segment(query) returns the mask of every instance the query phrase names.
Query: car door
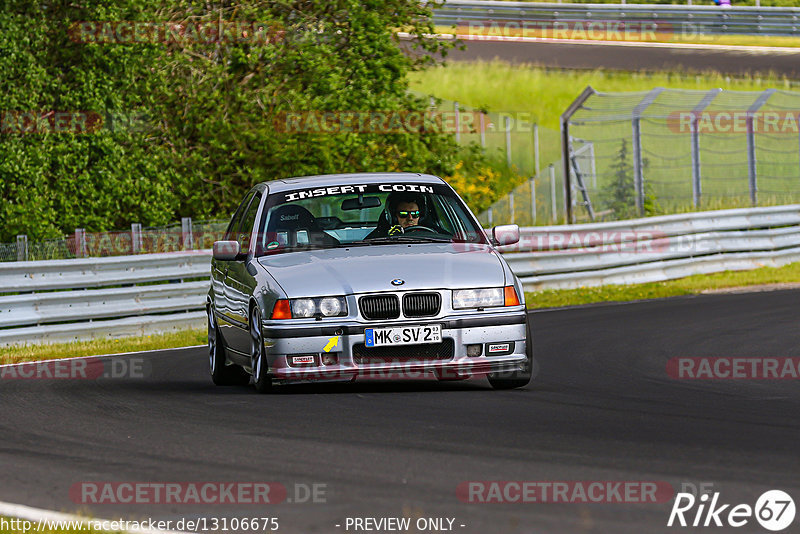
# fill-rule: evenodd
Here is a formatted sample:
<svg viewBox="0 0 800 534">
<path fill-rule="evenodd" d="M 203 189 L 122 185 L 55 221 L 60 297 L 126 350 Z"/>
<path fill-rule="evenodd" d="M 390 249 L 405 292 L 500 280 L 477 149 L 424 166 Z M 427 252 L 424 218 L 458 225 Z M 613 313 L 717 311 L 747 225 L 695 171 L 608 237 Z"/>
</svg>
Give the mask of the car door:
<svg viewBox="0 0 800 534">
<path fill-rule="evenodd" d="M 232 261 L 212 260 L 212 288 L 213 302 L 219 330 L 225 344 L 229 347 L 229 339 L 233 337 L 234 326 L 232 322 L 232 313 L 229 298 L 230 291 L 226 285 L 226 275 Z M 255 191 L 250 191 L 242 201 L 234 214 L 222 240 L 237 240 L 241 221 L 249 204 L 253 197 Z"/>
<path fill-rule="evenodd" d="M 228 293 L 229 317 L 233 326 L 228 346 L 238 352 L 249 355 L 250 349 L 249 316 L 249 302 L 255 286 L 254 267 L 248 264 L 253 260 L 251 248 L 251 239 L 262 199 L 262 192 L 256 191 L 242 218 L 237 237 L 243 256 L 241 260 L 231 261 L 225 277 L 225 286 Z"/>
</svg>

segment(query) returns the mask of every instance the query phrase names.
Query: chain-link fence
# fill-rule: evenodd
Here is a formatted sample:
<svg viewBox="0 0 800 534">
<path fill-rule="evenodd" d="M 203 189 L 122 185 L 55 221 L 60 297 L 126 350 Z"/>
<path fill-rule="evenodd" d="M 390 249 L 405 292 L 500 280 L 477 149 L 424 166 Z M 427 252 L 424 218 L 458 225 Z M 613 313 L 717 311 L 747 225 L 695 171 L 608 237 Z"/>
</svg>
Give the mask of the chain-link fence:
<svg viewBox="0 0 800 534">
<path fill-rule="evenodd" d="M 563 182 L 562 171 L 558 163 L 561 152 L 560 135 L 557 130 L 538 125 L 531 113 L 516 111 L 492 111 L 464 106 L 458 102 L 444 99 L 431 99 L 430 105 L 433 113 L 437 115 L 445 130 L 455 132 L 457 141 L 464 145 L 476 144 L 495 166 L 504 166 L 513 172 L 519 185 L 510 193 L 501 197 L 488 208 L 477 215 L 483 225 L 501 224 L 514 220 L 524 224 L 550 224 L 564 219 Z"/>
<path fill-rule="evenodd" d="M 636 216 L 713 209 L 789 204 L 800 201 L 800 93 L 771 89 L 760 92 L 739 92 L 716 89 L 705 91 L 656 88 L 648 92 L 626 93 L 599 93 L 591 91 L 565 124 L 569 134 L 569 160 L 579 193 L 576 203 L 595 213 L 606 212 L 611 218 L 622 219 Z M 575 159 L 575 154 L 589 143 L 594 148 L 594 168 L 590 168 Z"/>
<path fill-rule="evenodd" d="M 139 224 L 132 224 L 130 231 L 88 232 L 82 229 L 76 229 L 74 233 L 59 239 L 29 242 L 25 235 L 18 236 L 16 242 L 0 244 L 0 262 L 29 261 L 112 256 L 142 253 L 172 252 L 181 250 L 204 249 L 211 248 L 214 241 L 221 239 L 229 221 L 221 219 L 194 222 L 189 218 L 183 218 L 181 222 L 159 227 L 143 227 Z"/>
<path fill-rule="evenodd" d="M 657 88 L 647 92 L 600 93 L 588 88 L 566 114 L 562 126 L 569 140 L 566 152 L 553 168 L 539 173 L 533 183 L 522 184 L 479 217 L 484 224 L 516 223 L 523 225 L 567 222 L 566 211 L 570 209 L 572 222 L 627 219 L 642 216 L 731 208 L 792 204 L 800 202 L 800 93 L 773 89 L 757 92 L 684 90 Z M 571 198 L 565 199 L 563 177 L 565 165 L 569 168 Z M 535 189 L 535 202 L 531 196 L 532 184 Z"/>
</svg>

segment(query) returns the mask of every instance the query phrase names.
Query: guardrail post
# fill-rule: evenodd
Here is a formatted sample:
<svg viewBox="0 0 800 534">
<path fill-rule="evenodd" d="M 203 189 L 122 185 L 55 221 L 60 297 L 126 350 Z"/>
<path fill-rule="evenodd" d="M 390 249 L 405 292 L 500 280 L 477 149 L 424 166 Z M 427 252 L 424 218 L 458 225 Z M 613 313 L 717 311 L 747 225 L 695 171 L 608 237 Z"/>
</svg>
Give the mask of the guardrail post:
<svg viewBox="0 0 800 534">
<path fill-rule="evenodd" d="M 753 206 L 757 206 L 757 174 L 755 148 L 755 142 L 754 113 L 775 93 L 776 89 L 769 89 L 763 92 L 756 101 L 748 109 L 746 122 L 747 126 L 746 137 L 747 135 L 747 146 L 748 168 L 749 187 L 751 202 Z"/>
<path fill-rule="evenodd" d="M 140 253 L 142 249 L 142 227 L 140 223 L 131 223 L 131 233 L 132 253 L 135 254 Z"/>
<path fill-rule="evenodd" d="M 87 252 L 86 241 L 85 229 L 81 228 L 76 228 L 74 233 L 75 239 L 75 255 L 79 258 L 88 256 Z"/>
<path fill-rule="evenodd" d="M 182 235 L 182 250 L 192 250 L 193 247 L 192 221 L 191 217 L 184 217 L 181 219 Z"/>
<path fill-rule="evenodd" d="M 536 205 L 535 177 L 530 179 L 531 197 L 530 195 L 531 203 L 531 209 L 532 225 L 535 225 L 537 220 Z"/>
<path fill-rule="evenodd" d="M 461 139 L 460 124 L 460 112 L 459 105 L 458 101 L 454 101 L 454 119 L 456 132 L 455 133 L 456 142 L 459 143 Z"/>
<path fill-rule="evenodd" d="M 17 261 L 28 261 L 28 242 L 27 235 L 23 234 L 16 236 L 17 256 Z"/>
<path fill-rule="evenodd" d="M 511 134 L 510 116 L 504 116 L 505 126 L 506 153 L 507 164 L 510 168 L 512 164 Z"/>
</svg>

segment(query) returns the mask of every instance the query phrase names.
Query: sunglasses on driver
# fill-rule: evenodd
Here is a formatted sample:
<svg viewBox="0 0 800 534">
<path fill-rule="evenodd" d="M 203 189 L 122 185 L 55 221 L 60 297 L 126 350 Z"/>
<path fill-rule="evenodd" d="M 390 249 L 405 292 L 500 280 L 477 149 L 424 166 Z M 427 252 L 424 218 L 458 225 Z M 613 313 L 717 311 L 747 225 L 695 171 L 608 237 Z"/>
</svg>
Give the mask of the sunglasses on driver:
<svg viewBox="0 0 800 534">
<path fill-rule="evenodd" d="M 396 215 L 400 218 L 406 218 L 410 217 L 415 219 L 420 217 L 420 212 L 419 210 L 416 210 L 412 211 L 398 211 Z"/>
</svg>

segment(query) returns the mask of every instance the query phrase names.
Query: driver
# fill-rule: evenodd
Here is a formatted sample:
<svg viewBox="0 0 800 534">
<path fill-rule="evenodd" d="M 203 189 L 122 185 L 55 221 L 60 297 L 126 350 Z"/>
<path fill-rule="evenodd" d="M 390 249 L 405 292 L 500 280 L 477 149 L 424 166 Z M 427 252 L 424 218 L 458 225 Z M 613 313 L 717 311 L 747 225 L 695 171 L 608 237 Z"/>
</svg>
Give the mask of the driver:
<svg viewBox="0 0 800 534">
<path fill-rule="evenodd" d="M 376 228 L 364 239 L 369 239 L 396 235 L 404 233 L 405 229 L 410 227 L 419 225 L 420 218 L 424 216 L 423 210 L 425 205 L 422 198 L 414 193 L 404 192 L 393 192 L 386 197 L 385 208 L 380 217 Z"/>
<path fill-rule="evenodd" d="M 403 201 L 398 204 L 394 212 L 399 225 L 405 228 L 418 225 L 420 214 L 419 205 L 413 201 Z"/>
<path fill-rule="evenodd" d="M 420 207 L 421 203 L 416 195 L 408 193 L 394 193 L 387 198 L 387 206 L 392 217 L 392 225 L 386 234 L 393 235 L 403 233 L 404 229 L 418 225 L 421 214 Z"/>
</svg>

